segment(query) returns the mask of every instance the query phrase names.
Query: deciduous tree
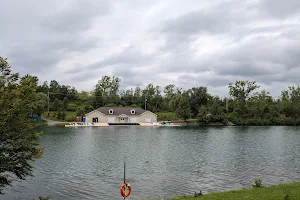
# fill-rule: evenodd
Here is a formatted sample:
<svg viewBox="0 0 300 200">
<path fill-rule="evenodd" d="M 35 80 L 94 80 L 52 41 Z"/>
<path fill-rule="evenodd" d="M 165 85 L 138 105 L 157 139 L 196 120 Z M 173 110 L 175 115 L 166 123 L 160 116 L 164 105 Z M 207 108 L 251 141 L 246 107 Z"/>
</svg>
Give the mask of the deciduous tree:
<svg viewBox="0 0 300 200">
<path fill-rule="evenodd" d="M 34 130 L 34 123 L 29 117 L 35 107 L 35 102 L 37 83 L 37 77 L 27 76 L 20 78 L 18 73 L 13 74 L 7 60 L 0 57 L 0 134 L 0 193 L 3 194 L 3 188 L 11 183 L 12 178 L 16 177 L 20 179 L 24 179 L 31 174 L 32 167 L 31 162 L 42 155 L 43 149 L 38 146 L 39 133 Z"/>
</svg>

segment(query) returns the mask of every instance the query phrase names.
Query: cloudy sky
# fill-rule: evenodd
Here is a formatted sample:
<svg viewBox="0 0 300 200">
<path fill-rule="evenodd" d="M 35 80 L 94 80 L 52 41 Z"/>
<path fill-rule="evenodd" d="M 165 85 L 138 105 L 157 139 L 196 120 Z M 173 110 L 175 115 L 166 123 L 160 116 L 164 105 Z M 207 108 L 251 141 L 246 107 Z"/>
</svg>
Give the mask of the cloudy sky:
<svg viewBox="0 0 300 200">
<path fill-rule="evenodd" d="M 18 71 L 23 75 L 28 73 L 39 77 L 41 81 L 56 79 L 62 84 L 72 85 L 81 90 L 91 90 L 97 82 L 103 75 L 116 76 L 120 77 L 122 87 L 127 88 L 154 83 L 162 86 L 172 83 L 183 88 L 188 88 L 196 86 L 207 86 L 211 93 L 222 96 L 228 94 L 228 83 L 237 80 L 256 80 L 265 89 L 275 96 L 289 85 L 298 84 L 300 75 L 300 0 L 194 0 L 83 0 L 28 0 L 24 1 L 16 0 L 0 0 L 0 23 L 1 27 L 0 44 L 0 56 L 7 57 L 14 71 Z"/>
</svg>

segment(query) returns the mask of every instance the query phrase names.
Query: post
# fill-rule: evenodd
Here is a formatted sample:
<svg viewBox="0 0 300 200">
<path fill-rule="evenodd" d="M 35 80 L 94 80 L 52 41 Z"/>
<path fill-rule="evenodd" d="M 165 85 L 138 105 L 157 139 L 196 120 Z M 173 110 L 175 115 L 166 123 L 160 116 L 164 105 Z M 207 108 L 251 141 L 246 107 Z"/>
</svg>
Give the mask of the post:
<svg viewBox="0 0 300 200">
<path fill-rule="evenodd" d="M 228 114 L 228 100 L 226 96 L 226 110 Z"/>
<path fill-rule="evenodd" d="M 48 118 L 50 116 L 49 109 L 50 98 L 49 95 L 49 88 L 48 91 Z"/>
<path fill-rule="evenodd" d="M 124 162 L 124 183 L 126 183 L 125 176 L 126 166 L 126 162 Z"/>
<path fill-rule="evenodd" d="M 145 95 L 145 111 L 147 108 L 147 100 Z"/>
</svg>

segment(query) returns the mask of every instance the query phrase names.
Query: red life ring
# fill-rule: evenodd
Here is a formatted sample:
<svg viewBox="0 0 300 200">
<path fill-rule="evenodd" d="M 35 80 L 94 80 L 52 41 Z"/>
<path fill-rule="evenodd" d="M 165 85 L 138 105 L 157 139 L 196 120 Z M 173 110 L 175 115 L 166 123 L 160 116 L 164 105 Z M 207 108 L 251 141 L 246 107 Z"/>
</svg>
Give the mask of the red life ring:
<svg viewBox="0 0 300 200">
<path fill-rule="evenodd" d="M 128 184 L 124 183 L 120 188 L 120 192 L 121 196 L 126 198 L 127 197 L 129 196 L 131 192 L 131 188 Z"/>
</svg>

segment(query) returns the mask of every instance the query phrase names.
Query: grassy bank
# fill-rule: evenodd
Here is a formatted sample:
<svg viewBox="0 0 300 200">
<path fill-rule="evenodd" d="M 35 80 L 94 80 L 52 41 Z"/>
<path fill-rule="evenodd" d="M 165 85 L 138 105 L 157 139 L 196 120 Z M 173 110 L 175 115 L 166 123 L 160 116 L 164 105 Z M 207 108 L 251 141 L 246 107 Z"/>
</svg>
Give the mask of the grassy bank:
<svg viewBox="0 0 300 200">
<path fill-rule="evenodd" d="M 66 114 L 65 120 L 59 119 L 57 117 L 58 111 L 52 111 L 51 110 L 50 115 L 48 118 L 48 113 L 46 112 L 44 112 L 42 116 L 47 119 L 48 119 L 61 122 L 70 122 L 75 121 L 76 117 L 76 112 L 67 111 L 65 112 Z"/>
<path fill-rule="evenodd" d="M 233 191 L 223 192 L 213 193 L 197 197 L 192 196 L 180 197 L 174 198 L 169 200 L 190 200 L 194 199 L 209 200 L 299 200 L 300 198 L 300 183 L 291 183 L 289 184 L 283 184 L 260 188 L 244 189 Z"/>
</svg>

